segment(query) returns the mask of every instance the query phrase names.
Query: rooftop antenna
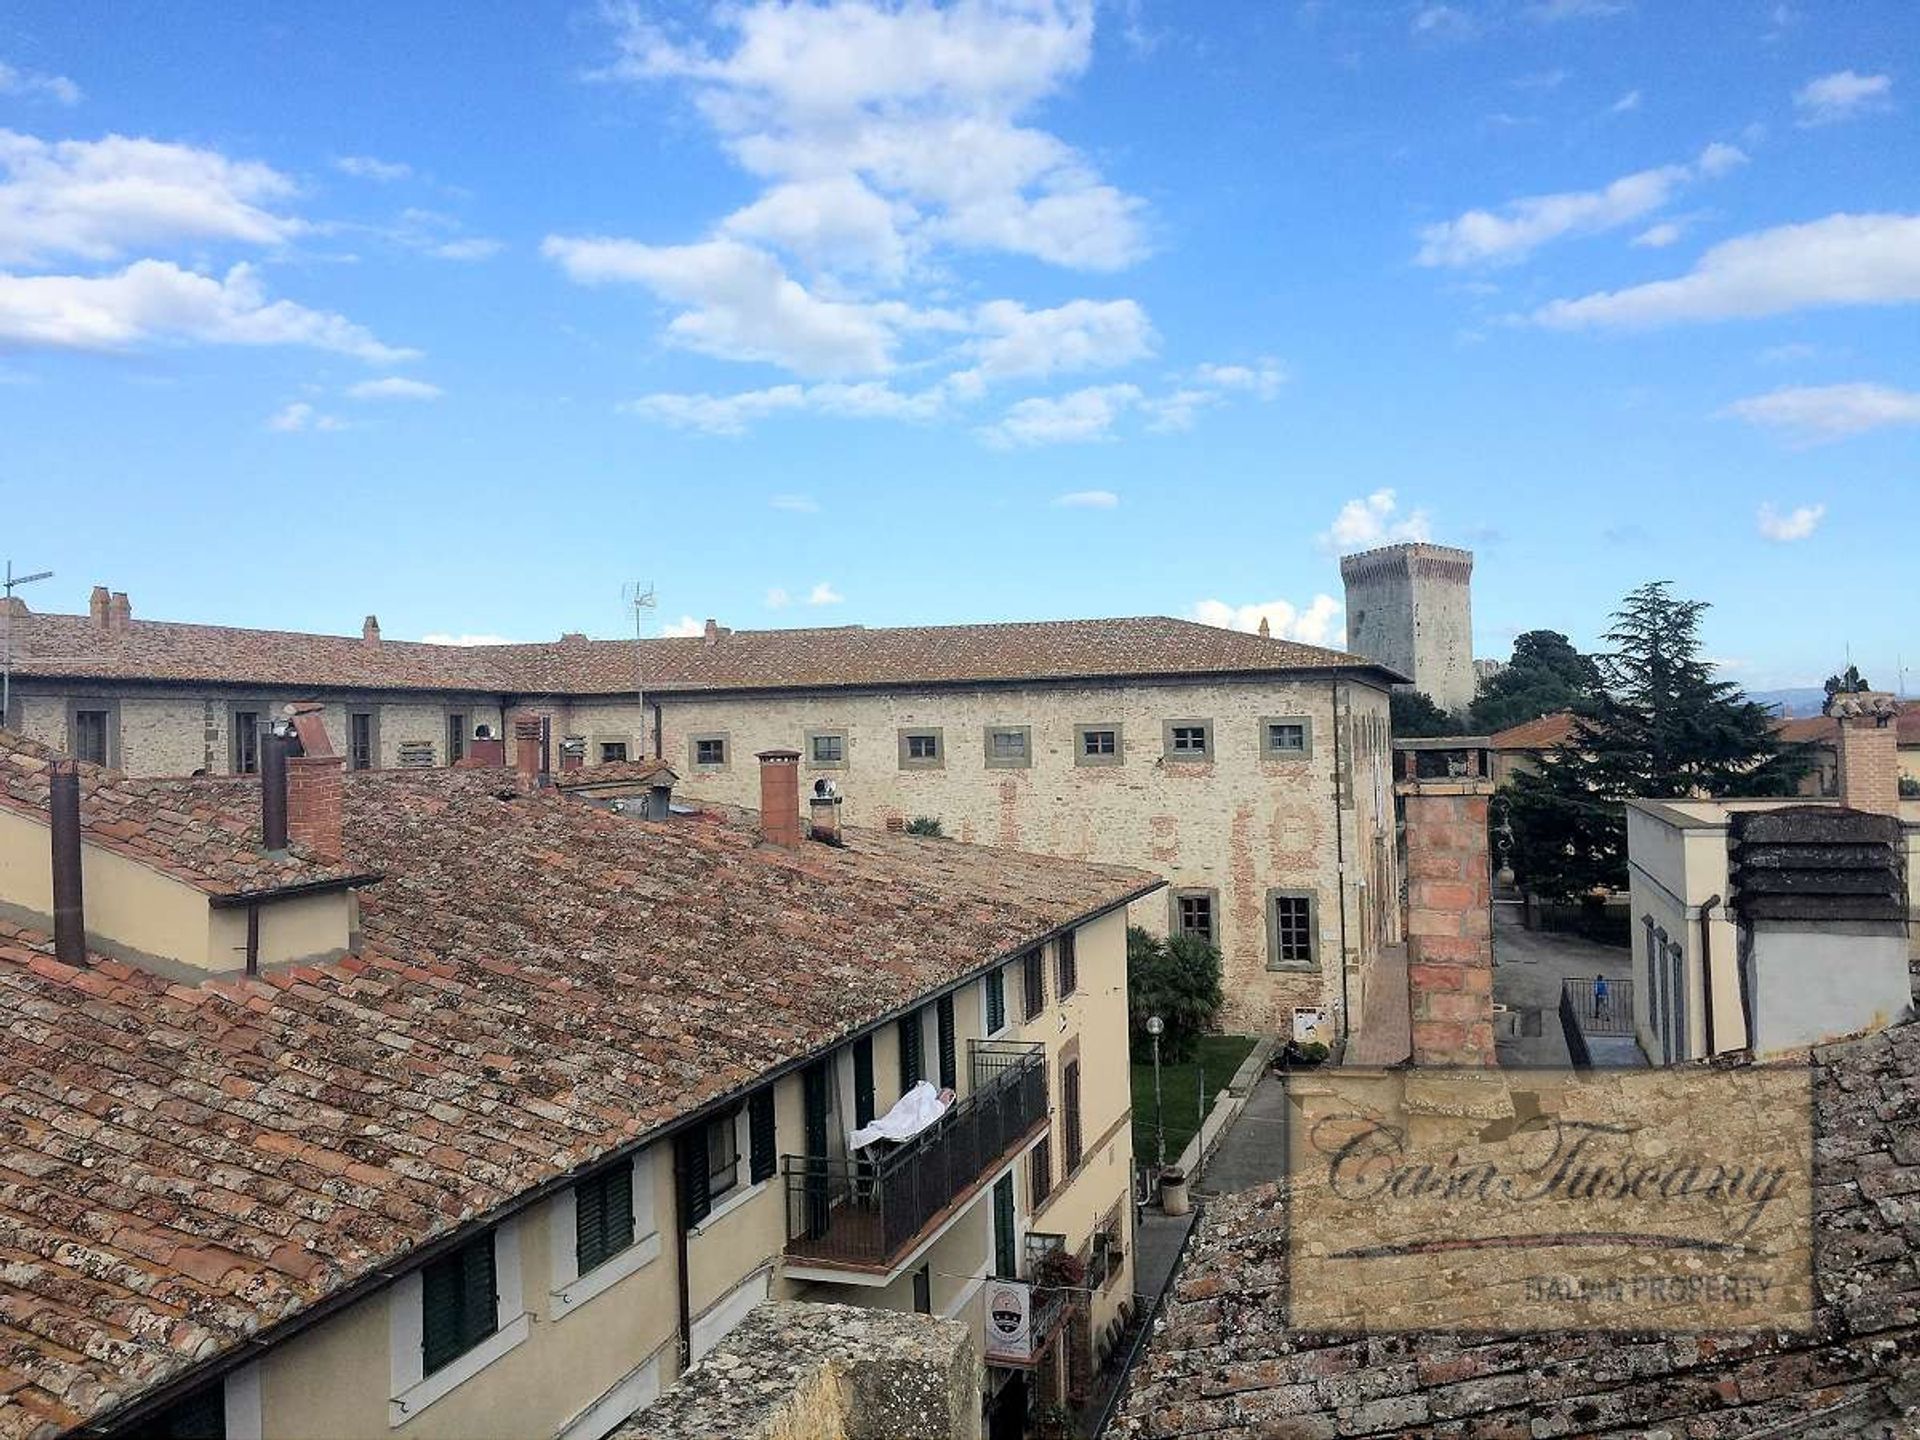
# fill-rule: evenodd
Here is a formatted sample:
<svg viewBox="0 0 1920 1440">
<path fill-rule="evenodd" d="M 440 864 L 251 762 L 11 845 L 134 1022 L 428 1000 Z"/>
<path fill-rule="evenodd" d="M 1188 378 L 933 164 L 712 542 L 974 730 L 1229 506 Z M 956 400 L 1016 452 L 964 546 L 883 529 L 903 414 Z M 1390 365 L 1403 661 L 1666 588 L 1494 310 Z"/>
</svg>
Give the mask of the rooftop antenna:
<svg viewBox="0 0 1920 1440">
<path fill-rule="evenodd" d="M 10 559 L 6 560 L 4 584 L 5 602 L 4 629 L 0 636 L 0 727 L 11 722 L 11 673 L 13 661 L 13 645 L 14 591 L 17 587 L 51 578 L 54 572 L 46 571 L 20 576 L 13 574 L 12 563 Z"/>
<path fill-rule="evenodd" d="M 644 612 L 658 607 L 655 586 L 649 581 L 644 586 L 636 580 L 622 586 L 623 602 L 632 607 L 634 626 L 634 659 L 636 702 L 638 709 L 641 743 L 641 758 L 645 758 L 647 728 L 644 695 L 644 676 L 642 640 Z M 657 759 L 659 746 L 656 741 L 655 750 Z"/>
</svg>

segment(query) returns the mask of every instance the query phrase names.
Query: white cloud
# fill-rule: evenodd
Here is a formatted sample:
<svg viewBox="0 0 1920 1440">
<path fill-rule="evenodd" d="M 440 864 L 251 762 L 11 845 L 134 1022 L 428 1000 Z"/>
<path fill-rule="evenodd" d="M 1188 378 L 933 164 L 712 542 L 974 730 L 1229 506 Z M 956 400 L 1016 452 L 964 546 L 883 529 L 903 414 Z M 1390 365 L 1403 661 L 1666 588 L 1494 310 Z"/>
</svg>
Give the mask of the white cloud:
<svg viewBox="0 0 1920 1440">
<path fill-rule="evenodd" d="M 1329 529 L 1320 536 L 1321 547 L 1331 552 L 1345 552 L 1404 541 L 1423 541 L 1431 538 L 1430 514 L 1420 508 L 1404 515 L 1400 514 L 1397 492 L 1391 488 L 1381 488 L 1364 497 L 1347 501 L 1341 508 Z"/>
<path fill-rule="evenodd" d="M 782 494 L 771 497 L 769 501 L 770 508 L 795 513 L 817 513 L 821 508 L 817 501 L 807 496 L 792 494 Z"/>
<path fill-rule="evenodd" d="M 1826 508 L 1824 503 L 1797 507 L 1785 514 L 1779 513 L 1771 503 L 1761 503 L 1756 515 L 1757 529 L 1764 538 L 1779 543 L 1788 543 L 1807 539 L 1814 533 L 1824 516 Z"/>
<path fill-rule="evenodd" d="M 1811 440 L 1837 439 L 1888 426 L 1920 425 L 1920 393 L 1871 383 L 1852 383 L 1813 387 L 1785 387 L 1764 395 L 1743 398 L 1728 405 L 1725 413 L 1753 424 L 1791 431 Z"/>
<path fill-rule="evenodd" d="M 1652 226 L 1633 237 L 1631 244 L 1636 247 L 1645 248 L 1665 248 L 1677 242 L 1683 235 L 1683 224 L 1676 222 L 1663 222 Z"/>
<path fill-rule="evenodd" d="M 440 399 L 445 393 L 440 387 L 423 381 L 402 377 L 386 377 L 381 379 L 359 382 L 349 387 L 346 393 L 352 398 L 363 400 L 387 400 L 428 401 Z"/>
<path fill-rule="evenodd" d="M 1477 28 L 1471 16 L 1459 8 L 1445 4 L 1428 4 L 1415 11 L 1411 21 L 1411 30 L 1418 35 L 1451 38 L 1464 38 L 1473 34 Z"/>
<path fill-rule="evenodd" d="M 413 173 L 412 166 L 402 162 L 391 162 L 368 156 L 338 156 L 333 161 L 334 168 L 351 177 L 383 183 L 392 183 L 410 178 Z"/>
<path fill-rule="evenodd" d="M 1628 113 L 1638 110 L 1642 103 L 1642 91 L 1635 89 L 1627 92 L 1614 102 L 1610 108 L 1610 113 L 1621 114 Z"/>
<path fill-rule="evenodd" d="M 417 352 L 390 347 L 340 315 L 308 309 L 288 300 L 270 301 L 256 273 L 247 265 L 236 265 L 220 278 L 187 271 L 167 261 L 141 260 L 116 273 L 97 277 L 0 275 L 0 350 L 13 348 L 115 351 L 150 341 L 194 341 L 219 344 L 308 346 L 347 354 L 371 363 L 390 364 L 417 357 Z"/>
<path fill-rule="evenodd" d="M 1057 508 L 1084 509 L 1115 509 L 1119 504 L 1119 496 L 1113 492 L 1104 490 L 1086 490 L 1066 493 L 1056 497 L 1051 503 Z"/>
<path fill-rule="evenodd" d="M 1746 156 L 1734 146 L 1716 143 L 1708 145 L 1693 163 L 1664 166 L 1625 175 L 1599 190 L 1553 194 L 1511 201 L 1498 212 L 1473 209 L 1450 221 L 1423 227 L 1417 262 L 1424 266 L 1460 266 L 1517 263 L 1542 245 L 1566 235 L 1600 232 L 1626 225 L 1664 207 L 1682 187 L 1703 178 L 1717 177 L 1745 162 Z"/>
<path fill-rule="evenodd" d="M 1605 18 L 1623 13 L 1628 7 L 1624 0 L 1537 0 L 1526 8 L 1529 17 L 1544 22 L 1553 22 L 1584 18 Z"/>
<path fill-rule="evenodd" d="M 660 633 L 663 638 L 675 638 L 698 637 L 704 635 L 705 629 L 703 622 L 688 615 L 683 615 L 676 620 L 663 622 Z"/>
<path fill-rule="evenodd" d="M 1192 378 L 1194 384 L 1221 390 L 1247 392 L 1263 400 L 1272 399 L 1290 377 L 1285 367 L 1276 360 L 1263 359 L 1252 365 L 1203 363 L 1195 368 Z"/>
<path fill-rule="evenodd" d="M 1848 69 L 1816 78 L 1795 93 L 1794 101 L 1802 126 L 1815 126 L 1847 120 L 1869 112 L 1889 108 L 1893 80 L 1886 74 L 1864 76 Z"/>
<path fill-rule="evenodd" d="M 828 382 L 809 386 L 790 384 L 728 395 L 656 393 L 623 403 L 618 409 L 656 422 L 715 435 L 740 435 L 754 422 L 781 413 L 812 413 L 844 418 L 925 421 L 939 416 L 945 397 L 937 390 L 910 393 L 898 391 L 881 382 Z M 776 499 L 775 508 L 799 509 L 799 505 L 783 505 Z"/>
<path fill-rule="evenodd" d="M 1143 399 L 1141 389 L 1128 383 L 1086 388 L 1055 397 L 1032 397 L 1013 404 L 998 422 L 981 430 L 982 439 L 996 448 L 1096 441 L 1109 438 L 1114 422 Z"/>
<path fill-rule="evenodd" d="M 1045 377 L 1056 373 L 1119 367 L 1152 355 L 1157 338 L 1143 308 L 1130 299 L 1110 301 L 1075 300 L 1051 309 L 1031 310 L 1013 300 L 992 301 L 977 308 L 973 323 L 980 338 L 970 343 L 978 366 L 953 378 L 961 386 L 1020 377 Z"/>
<path fill-rule="evenodd" d="M 1809 307 L 1900 303 L 1920 300 L 1920 215 L 1842 213 L 1804 224 L 1784 226 L 1738 237 L 1710 248 L 1688 274 L 1677 278 L 1550 303 L 1532 312 L 1535 322 L 1557 328 L 1653 326 L 1678 321 L 1773 315 Z"/>
<path fill-rule="evenodd" d="M 783 588 L 773 587 L 766 592 L 765 603 L 768 608 L 778 609 L 785 608 L 791 604 L 791 598 L 788 592 Z"/>
<path fill-rule="evenodd" d="M 23 71 L 0 60 L 0 96 L 12 96 L 26 98 L 49 98 L 65 106 L 77 105 L 83 98 L 81 88 L 66 76 Z"/>
<path fill-rule="evenodd" d="M 343 422 L 336 417 L 319 412 L 313 405 L 305 402 L 292 402 L 268 418 L 266 428 L 281 433 L 297 433 L 311 431 L 331 431 L 343 428 Z"/>
<path fill-rule="evenodd" d="M 1021 124 L 1023 114 L 1085 70 L 1091 57 L 1094 16 L 1091 0 L 964 0 L 952 6 L 873 4 L 792 5 L 764 1 L 715 9 L 710 37 L 671 34 L 631 5 L 616 11 L 620 57 L 605 75 L 637 81 L 679 80 L 691 86 L 701 111 L 743 168 L 769 182 L 769 194 L 729 219 L 727 227 L 831 264 L 896 273 L 916 252 L 936 244 L 1005 250 L 1076 268 L 1119 269 L 1146 253 L 1140 201 L 1107 184 L 1079 152 L 1052 134 Z M 821 248 L 829 229 L 845 229 L 849 247 L 836 255 Z M 854 202 L 833 215 L 823 202 L 834 196 Z"/>
<path fill-rule="evenodd" d="M 265 164 L 232 160 L 212 150 L 114 135 L 95 141 L 46 141 L 7 130 L 0 131 L 0 263 L 37 264 L 62 254 L 100 262 L 118 259 L 132 249 L 166 241 L 227 241 L 262 246 L 275 245 L 301 232 L 304 223 L 270 208 L 293 197 L 294 182 Z"/>
<path fill-rule="evenodd" d="M 1321 592 L 1303 609 L 1283 600 L 1237 605 L 1215 599 L 1198 600 L 1190 609 L 1189 617 L 1202 623 L 1250 633 L 1258 631 L 1262 619 L 1267 622 L 1271 637 L 1321 645 L 1342 643 L 1344 636 L 1342 621 L 1344 608 L 1340 601 Z"/>
<path fill-rule="evenodd" d="M 458 634 L 438 632 L 421 636 L 421 643 L 462 647 L 502 645 L 519 643 L 509 637 L 487 633 Z"/>
<path fill-rule="evenodd" d="M 829 582 L 821 581 L 814 585 L 807 596 L 806 603 L 811 606 L 827 606 L 843 603 L 844 597 Z"/>
<path fill-rule="evenodd" d="M 624 239 L 550 237 L 543 243 L 543 253 L 558 263 L 569 277 L 583 284 L 630 282 L 643 284 L 665 301 L 685 308 L 667 326 L 668 337 L 690 349 L 727 359 L 773 362 L 803 375 L 874 374 L 891 369 L 898 329 L 914 320 L 906 306 L 897 303 L 859 304 L 821 298 L 788 276 L 772 254 L 737 241 L 720 239 L 682 246 L 649 246 Z"/>
<path fill-rule="evenodd" d="M 450 240 L 427 246 L 424 253 L 440 258 L 459 261 L 476 261 L 490 258 L 505 249 L 503 241 L 485 237 L 467 237 Z"/>
<path fill-rule="evenodd" d="M 1148 429 L 1160 433 L 1180 433 L 1191 429 L 1201 412 L 1225 402 L 1225 397 L 1217 390 L 1182 388 L 1160 396 L 1143 396 L 1138 403 L 1139 408 L 1148 418 Z"/>
</svg>

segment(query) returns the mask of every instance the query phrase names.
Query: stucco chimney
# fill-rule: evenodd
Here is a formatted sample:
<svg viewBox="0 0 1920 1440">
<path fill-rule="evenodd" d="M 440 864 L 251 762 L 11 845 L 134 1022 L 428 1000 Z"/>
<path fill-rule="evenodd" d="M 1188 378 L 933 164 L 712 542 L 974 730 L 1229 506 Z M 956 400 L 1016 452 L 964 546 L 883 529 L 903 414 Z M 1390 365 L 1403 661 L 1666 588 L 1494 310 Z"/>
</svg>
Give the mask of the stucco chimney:
<svg viewBox="0 0 1920 1440">
<path fill-rule="evenodd" d="M 1440 779 L 1406 778 L 1395 787 L 1404 800 L 1408 892 L 1407 953 L 1413 1063 L 1425 1066 L 1492 1066 L 1498 1064 L 1492 1026 L 1492 953 L 1488 821 L 1492 781 L 1471 771 L 1465 776 Z"/>
<path fill-rule="evenodd" d="M 1874 814 L 1899 816 L 1898 701 L 1888 692 L 1860 692 L 1838 696 L 1830 709 L 1838 724 L 1839 795 L 1843 807 Z"/>
<path fill-rule="evenodd" d="M 97 585 L 92 588 L 89 603 L 89 613 L 91 622 L 96 629 L 105 630 L 109 628 L 110 620 L 110 592 L 105 585 Z"/>
<path fill-rule="evenodd" d="M 362 637 L 364 642 L 370 644 L 378 644 L 381 638 L 380 626 L 376 615 L 367 615 L 363 621 Z"/>
<path fill-rule="evenodd" d="M 287 758 L 287 828 L 289 840 L 325 860 L 337 862 L 343 855 L 343 756 L 310 753 Z"/>
<path fill-rule="evenodd" d="M 792 848 L 801 844 L 802 832 L 799 811 L 799 751 L 786 749 L 771 749 L 759 753 L 761 790 L 761 836 L 769 843 Z"/>
<path fill-rule="evenodd" d="M 111 592 L 108 613 L 109 628 L 117 632 L 123 632 L 129 627 L 131 619 L 131 611 L 129 599 L 125 592 Z"/>
</svg>

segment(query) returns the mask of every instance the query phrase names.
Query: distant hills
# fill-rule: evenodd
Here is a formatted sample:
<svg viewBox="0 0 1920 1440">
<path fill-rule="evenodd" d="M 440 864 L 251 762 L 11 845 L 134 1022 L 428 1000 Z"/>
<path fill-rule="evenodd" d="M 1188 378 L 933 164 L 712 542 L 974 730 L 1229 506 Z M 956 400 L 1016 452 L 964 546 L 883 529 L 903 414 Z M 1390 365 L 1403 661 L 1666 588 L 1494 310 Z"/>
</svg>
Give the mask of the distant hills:
<svg viewBox="0 0 1920 1440">
<path fill-rule="evenodd" d="M 1762 691 L 1747 691 L 1748 698 L 1777 710 L 1788 718 L 1817 715 L 1821 713 L 1826 697 L 1821 687 L 1800 687 Z"/>
</svg>

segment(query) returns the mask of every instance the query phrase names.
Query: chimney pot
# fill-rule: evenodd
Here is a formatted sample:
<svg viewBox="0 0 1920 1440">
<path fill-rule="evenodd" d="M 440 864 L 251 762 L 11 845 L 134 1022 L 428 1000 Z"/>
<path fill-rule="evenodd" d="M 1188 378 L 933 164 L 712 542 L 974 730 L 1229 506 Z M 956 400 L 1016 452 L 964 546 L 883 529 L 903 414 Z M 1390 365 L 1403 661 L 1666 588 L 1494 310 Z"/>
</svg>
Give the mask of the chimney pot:
<svg viewBox="0 0 1920 1440">
<path fill-rule="evenodd" d="M 109 627 L 111 601 L 109 589 L 103 585 L 97 585 L 92 588 L 89 601 L 89 614 L 94 628 L 104 630 Z"/>
<path fill-rule="evenodd" d="M 649 787 L 644 814 L 649 821 L 664 822 L 670 818 L 671 786 L 664 783 L 655 783 Z"/>
<path fill-rule="evenodd" d="M 288 811 L 288 737 L 275 726 L 261 726 L 258 746 L 262 787 L 262 848 L 269 852 L 280 852 L 287 848 L 289 836 Z"/>
<path fill-rule="evenodd" d="M 704 642 L 708 645 L 714 645 L 725 632 L 717 623 L 714 618 L 709 617 L 705 622 L 704 635 Z"/>
<path fill-rule="evenodd" d="M 83 895 L 82 839 L 79 806 L 79 777 L 72 761 L 59 762 L 50 777 L 50 832 L 55 955 L 61 962 L 78 967 L 86 963 L 85 921 Z"/>
<path fill-rule="evenodd" d="M 369 614 L 363 621 L 362 637 L 364 642 L 372 644 L 380 642 L 381 636 L 380 626 L 376 615 Z"/>
<path fill-rule="evenodd" d="M 1843 807 L 1863 812 L 1896 816 L 1900 815 L 1898 733 L 1899 702 L 1887 692 L 1860 692 L 1836 698 L 1832 711 L 1838 723 L 1839 790 Z"/>
<path fill-rule="evenodd" d="M 799 808 L 799 751 L 787 749 L 771 749 L 759 753 L 761 788 L 761 831 L 763 839 L 769 843 L 791 848 L 798 847 L 802 838 Z"/>
</svg>

